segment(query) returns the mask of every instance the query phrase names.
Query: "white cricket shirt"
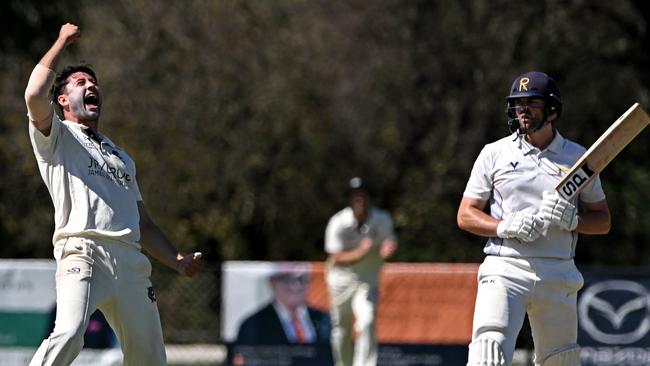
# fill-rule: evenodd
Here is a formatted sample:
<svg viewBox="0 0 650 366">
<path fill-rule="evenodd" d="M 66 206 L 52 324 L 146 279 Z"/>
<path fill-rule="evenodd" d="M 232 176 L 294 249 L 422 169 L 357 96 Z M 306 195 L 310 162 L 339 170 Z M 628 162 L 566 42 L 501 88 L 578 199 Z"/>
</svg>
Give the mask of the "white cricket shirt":
<svg viewBox="0 0 650 366">
<path fill-rule="evenodd" d="M 142 199 L 136 180 L 135 164 L 128 154 L 103 135 L 101 144 L 84 132 L 87 128 L 80 124 L 68 121 L 61 121 L 54 112 L 50 135 L 46 137 L 29 122 L 29 134 L 40 172 L 52 199 L 55 211 L 55 228 L 53 238 L 53 244 L 72 236 L 110 238 L 140 248 L 138 241 L 140 236 L 137 202 Z"/>
<path fill-rule="evenodd" d="M 348 265 L 334 266 L 356 274 L 360 276 L 377 276 L 383 262 L 383 259 L 379 253 L 379 247 L 382 242 L 386 240 L 395 240 L 395 236 L 392 219 L 390 215 L 387 211 L 373 207 L 369 208 L 369 215 L 364 225 L 360 225 L 354 215 L 353 211 L 350 207 L 346 207 L 331 217 L 326 228 L 325 239 L 325 251 L 330 254 L 350 250 L 358 246 L 359 242 L 363 237 L 367 237 L 371 238 L 373 242 L 373 246 L 369 253 L 360 260 Z"/>
<path fill-rule="evenodd" d="M 475 163 L 465 190 L 464 196 L 489 202 L 490 213 L 492 217 L 500 219 L 507 213 L 518 211 L 536 214 L 539 210 L 544 190 L 552 191 L 558 182 L 587 149 L 563 137 L 557 130 L 551 144 L 542 152 L 515 134 L 486 145 L 480 153 Z M 485 254 L 514 257 L 539 257 L 569 259 L 574 257 L 577 240 L 577 232 L 570 232 L 553 225 L 548 230 L 547 234 L 530 243 L 523 243 L 515 239 L 489 238 L 484 249 Z M 585 202 L 596 202 L 606 199 L 598 176 L 579 194 L 579 200 Z"/>
</svg>

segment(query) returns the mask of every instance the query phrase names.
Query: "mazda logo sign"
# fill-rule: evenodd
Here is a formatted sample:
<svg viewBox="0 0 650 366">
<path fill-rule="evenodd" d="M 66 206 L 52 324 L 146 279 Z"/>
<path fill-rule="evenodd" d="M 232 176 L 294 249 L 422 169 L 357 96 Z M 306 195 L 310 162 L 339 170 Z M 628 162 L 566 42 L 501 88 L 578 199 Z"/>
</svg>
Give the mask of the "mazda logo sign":
<svg viewBox="0 0 650 366">
<path fill-rule="evenodd" d="M 624 280 L 609 280 L 596 283 L 585 289 L 579 299 L 578 310 L 580 325 L 588 335 L 597 341 L 606 344 L 619 345 L 633 343 L 643 338 L 650 330 L 650 294 L 644 286 L 636 282 Z M 627 322 L 628 327 L 623 327 L 626 319 L 639 311 L 643 311 L 642 319 L 630 330 Z M 599 327 L 593 320 L 595 314 L 609 323 L 608 327 Z M 618 293 L 623 295 L 615 299 L 613 293 Z M 627 299 L 623 304 L 620 298 Z"/>
</svg>

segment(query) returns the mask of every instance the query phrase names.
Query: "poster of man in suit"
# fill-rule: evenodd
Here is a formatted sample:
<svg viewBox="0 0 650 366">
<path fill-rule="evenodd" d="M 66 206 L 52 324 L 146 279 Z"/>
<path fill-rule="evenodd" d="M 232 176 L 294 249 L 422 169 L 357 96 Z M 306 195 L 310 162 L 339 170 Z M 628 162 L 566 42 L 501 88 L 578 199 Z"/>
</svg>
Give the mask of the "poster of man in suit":
<svg viewBox="0 0 650 366">
<path fill-rule="evenodd" d="M 329 313 L 308 303 L 307 296 L 311 279 L 310 264 L 306 262 L 250 262 L 246 263 L 230 263 L 224 270 L 224 294 L 228 294 L 233 298 L 225 301 L 222 335 L 228 346 L 228 365 L 241 366 L 249 364 L 262 365 L 332 365 L 330 343 L 331 323 Z"/>
</svg>

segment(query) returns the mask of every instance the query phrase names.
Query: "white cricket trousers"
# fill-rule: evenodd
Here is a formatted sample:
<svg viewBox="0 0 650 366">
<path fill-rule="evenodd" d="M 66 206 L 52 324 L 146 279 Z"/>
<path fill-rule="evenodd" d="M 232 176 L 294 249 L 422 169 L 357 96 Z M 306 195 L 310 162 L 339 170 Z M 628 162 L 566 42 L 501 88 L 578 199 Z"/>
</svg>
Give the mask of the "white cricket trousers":
<svg viewBox="0 0 650 366">
<path fill-rule="evenodd" d="M 330 312 L 332 324 L 331 342 L 335 366 L 376 366 L 377 362 L 376 313 L 378 302 L 378 288 L 377 281 L 362 281 L 353 274 L 330 267 L 326 276 L 330 297 L 331 307 Z M 354 329 L 356 333 L 356 339 L 353 338 L 353 316 L 354 318 Z"/>
<path fill-rule="evenodd" d="M 99 308 L 117 335 L 124 356 L 123 366 L 139 366 L 148 365 L 155 366 L 166 365 L 166 357 L 159 315 L 154 292 L 150 280 L 151 264 L 146 256 L 134 247 L 111 240 L 79 238 L 69 238 L 55 248 L 55 257 L 57 261 L 56 283 L 57 289 L 57 304 L 55 326 L 50 336 L 43 341 L 30 363 L 30 366 L 66 366 L 73 362 L 83 347 L 83 337 L 92 313 Z"/>
<path fill-rule="evenodd" d="M 472 341 L 481 336 L 486 336 L 500 343 L 507 365 L 511 365 L 516 341 L 527 312 L 534 342 L 536 364 L 547 357 L 554 351 L 577 342 L 577 292 L 584 285 L 583 277 L 576 267 L 572 259 L 567 260 L 547 258 L 516 258 L 493 256 L 487 256 L 479 268 L 478 277 L 478 288 L 473 321 Z"/>
</svg>

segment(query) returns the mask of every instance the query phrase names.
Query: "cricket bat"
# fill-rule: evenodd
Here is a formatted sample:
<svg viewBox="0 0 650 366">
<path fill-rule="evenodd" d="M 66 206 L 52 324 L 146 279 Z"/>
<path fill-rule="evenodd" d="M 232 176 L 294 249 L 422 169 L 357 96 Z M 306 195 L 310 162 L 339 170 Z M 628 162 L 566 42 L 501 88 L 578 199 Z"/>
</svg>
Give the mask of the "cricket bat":
<svg viewBox="0 0 650 366">
<path fill-rule="evenodd" d="M 572 167 L 566 175 L 555 187 L 560 196 L 569 201 L 573 200 L 587 184 L 593 180 L 637 135 L 650 123 L 650 117 L 638 103 L 634 103 L 627 111 L 616 120 L 582 156 Z"/>
</svg>

